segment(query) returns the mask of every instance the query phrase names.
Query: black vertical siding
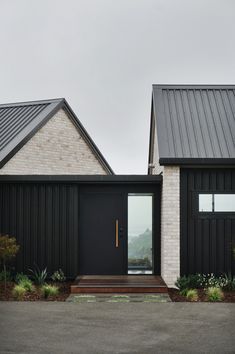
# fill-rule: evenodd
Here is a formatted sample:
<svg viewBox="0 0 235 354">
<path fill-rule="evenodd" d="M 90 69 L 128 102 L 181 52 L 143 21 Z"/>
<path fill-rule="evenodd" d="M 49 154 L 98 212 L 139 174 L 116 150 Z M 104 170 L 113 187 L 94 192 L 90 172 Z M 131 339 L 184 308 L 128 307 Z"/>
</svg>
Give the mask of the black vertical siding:
<svg viewBox="0 0 235 354">
<path fill-rule="evenodd" d="M 47 267 L 49 274 L 60 268 L 63 270 L 68 278 L 75 278 L 79 273 L 79 243 L 80 196 L 82 191 L 86 186 L 90 176 L 86 176 L 86 181 L 80 182 L 70 176 L 64 182 L 64 177 L 23 176 L 13 177 L 7 176 L 7 180 L 3 179 L 0 183 L 0 233 L 7 233 L 12 236 L 15 236 L 20 246 L 20 251 L 15 260 L 15 270 L 18 272 L 27 272 L 29 268 L 33 268 L 35 263 L 41 268 Z M 123 202 L 124 212 L 127 213 L 127 193 L 148 192 L 155 194 L 154 203 L 154 233 L 155 237 L 153 245 L 154 249 L 154 260 L 155 274 L 160 274 L 160 184 L 152 183 L 150 178 L 151 185 L 134 182 L 130 184 L 126 178 L 119 184 L 115 183 L 116 176 L 111 176 L 114 185 L 100 183 L 105 188 L 107 193 L 112 192 L 112 188 L 120 190 L 123 196 Z M 93 184 L 88 183 L 90 189 Z M 125 230 L 127 227 L 127 219 L 125 225 Z M 96 188 L 101 188 L 95 183 Z"/>
<path fill-rule="evenodd" d="M 59 268 L 63 269 L 68 278 L 72 278 L 76 276 L 78 272 L 78 221 L 79 187 L 75 184 L 51 183 L 46 184 L 42 183 L 31 183 L 27 184 L 21 183 L 0 184 L 0 229 L 1 233 L 7 233 L 16 237 L 20 247 L 20 251 L 16 258 L 16 268 L 18 272 L 22 271 L 27 272 L 28 268 L 33 268 L 35 262 L 40 268 L 47 267 L 50 274 Z"/>
<path fill-rule="evenodd" d="M 235 263 L 233 257 L 232 250 L 235 245 L 235 213 L 198 213 L 198 195 L 200 192 L 217 193 L 235 193 L 235 169 L 198 169 L 181 169 L 181 243 L 180 247 L 181 257 L 181 274 L 204 273 L 214 273 L 218 275 L 225 272 L 235 274 Z"/>
</svg>

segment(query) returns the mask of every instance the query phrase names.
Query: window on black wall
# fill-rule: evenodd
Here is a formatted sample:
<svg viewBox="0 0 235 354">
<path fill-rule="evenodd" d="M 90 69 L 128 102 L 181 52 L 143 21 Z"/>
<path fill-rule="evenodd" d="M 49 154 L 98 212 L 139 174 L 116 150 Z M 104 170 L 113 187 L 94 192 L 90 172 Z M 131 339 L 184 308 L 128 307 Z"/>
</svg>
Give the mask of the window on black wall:
<svg viewBox="0 0 235 354">
<path fill-rule="evenodd" d="M 220 193 L 216 194 L 203 193 L 199 194 L 199 212 L 235 212 L 235 194 L 227 194 L 229 193 L 224 194 Z"/>
</svg>

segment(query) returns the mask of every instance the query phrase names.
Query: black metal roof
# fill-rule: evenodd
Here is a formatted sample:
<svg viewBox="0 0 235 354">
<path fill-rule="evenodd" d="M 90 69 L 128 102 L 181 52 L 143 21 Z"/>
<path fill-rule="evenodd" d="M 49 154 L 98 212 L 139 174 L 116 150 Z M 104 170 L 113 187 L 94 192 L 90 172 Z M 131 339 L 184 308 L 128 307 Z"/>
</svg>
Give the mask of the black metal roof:
<svg viewBox="0 0 235 354">
<path fill-rule="evenodd" d="M 152 117 L 155 121 L 157 136 L 157 153 L 161 165 L 174 164 L 235 164 L 235 85 L 153 85 L 152 112 Z M 150 151 L 153 143 L 152 133 L 150 136 Z M 151 127 L 155 126 L 152 121 Z"/>
<path fill-rule="evenodd" d="M 64 98 L 60 98 L 56 99 L 44 100 L 39 101 L 23 102 L 8 104 L 0 104 L 0 168 L 38 131 L 60 108 L 64 109 L 70 118 L 98 159 L 104 168 L 108 173 L 113 174 L 113 171 L 87 132 L 67 102 Z"/>
</svg>

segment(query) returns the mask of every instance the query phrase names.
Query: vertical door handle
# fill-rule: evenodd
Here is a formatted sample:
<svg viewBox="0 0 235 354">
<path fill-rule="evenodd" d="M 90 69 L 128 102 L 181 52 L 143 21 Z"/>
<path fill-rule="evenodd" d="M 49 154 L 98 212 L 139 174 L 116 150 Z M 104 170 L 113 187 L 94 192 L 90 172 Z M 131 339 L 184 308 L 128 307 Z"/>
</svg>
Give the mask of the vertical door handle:
<svg viewBox="0 0 235 354">
<path fill-rule="evenodd" d="M 115 226 L 115 247 L 118 248 L 119 246 L 119 222 L 117 218 Z"/>
</svg>

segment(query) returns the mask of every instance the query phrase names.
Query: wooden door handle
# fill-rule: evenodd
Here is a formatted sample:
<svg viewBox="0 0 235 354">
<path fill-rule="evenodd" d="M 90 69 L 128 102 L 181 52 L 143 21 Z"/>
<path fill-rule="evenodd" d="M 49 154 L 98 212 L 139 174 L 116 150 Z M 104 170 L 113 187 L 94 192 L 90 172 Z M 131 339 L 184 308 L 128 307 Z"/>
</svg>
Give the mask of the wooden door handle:
<svg viewBox="0 0 235 354">
<path fill-rule="evenodd" d="M 119 222 L 117 218 L 115 226 L 115 247 L 118 248 L 119 246 Z"/>
</svg>

